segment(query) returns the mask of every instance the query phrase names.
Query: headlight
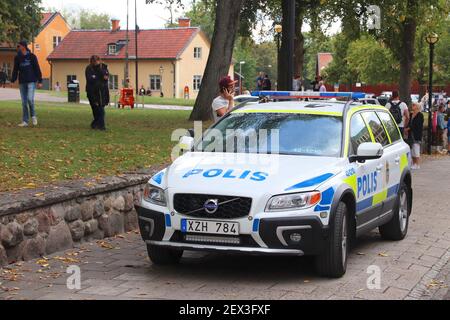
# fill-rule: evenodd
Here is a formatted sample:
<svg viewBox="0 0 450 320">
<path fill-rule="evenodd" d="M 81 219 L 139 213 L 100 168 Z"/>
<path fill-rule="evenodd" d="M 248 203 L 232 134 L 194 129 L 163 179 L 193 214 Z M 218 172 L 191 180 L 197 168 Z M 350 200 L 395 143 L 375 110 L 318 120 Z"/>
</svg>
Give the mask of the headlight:
<svg viewBox="0 0 450 320">
<path fill-rule="evenodd" d="M 165 197 L 164 190 L 161 189 L 157 187 L 147 184 L 144 190 L 144 200 L 151 203 L 162 206 L 166 206 L 166 201 Z"/>
<path fill-rule="evenodd" d="M 283 211 L 295 209 L 304 209 L 309 208 L 320 202 L 321 198 L 321 193 L 317 191 L 313 191 L 315 192 L 279 195 L 272 197 L 268 202 L 265 210 L 266 212 L 275 211 Z"/>
</svg>

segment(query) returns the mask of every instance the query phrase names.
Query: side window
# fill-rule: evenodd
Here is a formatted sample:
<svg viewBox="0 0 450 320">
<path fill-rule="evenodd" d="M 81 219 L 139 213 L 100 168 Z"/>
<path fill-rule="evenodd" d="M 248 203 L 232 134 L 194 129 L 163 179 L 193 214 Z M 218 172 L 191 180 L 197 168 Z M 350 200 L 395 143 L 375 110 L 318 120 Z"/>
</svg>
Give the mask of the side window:
<svg viewBox="0 0 450 320">
<path fill-rule="evenodd" d="M 401 138 L 401 137 L 398 129 L 391 116 L 386 112 L 377 112 L 377 114 L 383 123 L 391 139 L 391 142 L 394 143 L 402 139 Z"/>
<path fill-rule="evenodd" d="M 371 142 L 371 137 L 369 132 L 360 114 L 357 114 L 352 117 L 350 127 L 350 155 L 355 155 L 360 144 L 367 142 Z"/>
<path fill-rule="evenodd" d="M 382 124 L 380 120 L 377 116 L 375 112 L 371 111 L 372 112 L 365 112 L 361 114 L 364 118 L 366 122 L 370 127 L 375 140 L 375 142 L 379 143 L 383 146 L 385 146 L 389 145 L 389 139 L 385 130 L 384 129 Z"/>
</svg>

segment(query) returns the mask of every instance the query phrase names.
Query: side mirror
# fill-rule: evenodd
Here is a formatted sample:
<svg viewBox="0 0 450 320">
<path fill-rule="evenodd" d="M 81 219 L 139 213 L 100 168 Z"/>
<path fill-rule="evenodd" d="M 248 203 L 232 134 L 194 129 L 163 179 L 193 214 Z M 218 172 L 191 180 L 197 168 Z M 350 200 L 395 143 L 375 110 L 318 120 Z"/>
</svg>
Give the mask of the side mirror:
<svg viewBox="0 0 450 320">
<path fill-rule="evenodd" d="M 184 137 L 181 137 L 179 144 L 180 149 L 184 151 L 191 151 L 194 145 L 194 138 L 192 137 L 186 136 L 182 136 Z"/>
<path fill-rule="evenodd" d="M 357 153 L 358 154 L 350 157 L 350 162 L 360 162 L 364 163 L 366 160 L 370 160 L 379 159 L 383 156 L 383 146 L 379 143 L 362 143 L 358 148 Z"/>
</svg>

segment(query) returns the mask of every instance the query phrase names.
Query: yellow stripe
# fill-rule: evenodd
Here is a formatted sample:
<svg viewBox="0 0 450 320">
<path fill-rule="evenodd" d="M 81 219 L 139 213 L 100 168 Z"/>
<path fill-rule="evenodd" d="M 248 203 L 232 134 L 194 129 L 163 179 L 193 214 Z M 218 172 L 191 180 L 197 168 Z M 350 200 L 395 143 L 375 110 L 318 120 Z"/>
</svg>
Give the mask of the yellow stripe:
<svg viewBox="0 0 450 320">
<path fill-rule="evenodd" d="M 374 195 L 373 198 L 372 206 L 374 206 L 382 202 L 387 199 L 388 189 L 386 189 L 381 192 L 377 194 Z"/>
<path fill-rule="evenodd" d="M 344 179 L 343 178 L 343 182 L 350 186 L 353 190 L 356 195 L 357 189 L 357 179 L 356 174 L 353 175 Z"/>
<path fill-rule="evenodd" d="M 329 116 L 340 117 L 343 115 L 342 112 L 329 112 L 323 111 L 309 110 L 305 110 L 283 109 L 238 109 L 238 110 L 231 112 L 234 113 L 280 113 L 299 114 L 320 115 Z"/>
<path fill-rule="evenodd" d="M 375 138 L 374 136 L 371 128 L 368 124 L 366 120 L 362 115 L 361 113 L 361 118 L 362 118 L 364 123 L 365 123 L 367 129 L 368 129 L 372 142 L 375 142 Z"/>
<path fill-rule="evenodd" d="M 406 154 L 402 154 L 404 155 L 401 155 L 400 160 L 400 173 L 402 173 L 404 169 L 408 166 L 408 158 Z"/>
</svg>

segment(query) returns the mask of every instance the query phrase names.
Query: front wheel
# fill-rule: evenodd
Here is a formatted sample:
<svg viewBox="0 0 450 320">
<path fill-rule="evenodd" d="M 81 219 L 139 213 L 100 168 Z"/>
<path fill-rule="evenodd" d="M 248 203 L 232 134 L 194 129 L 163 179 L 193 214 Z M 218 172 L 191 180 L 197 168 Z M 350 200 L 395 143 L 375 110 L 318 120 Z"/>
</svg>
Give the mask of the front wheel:
<svg viewBox="0 0 450 320">
<path fill-rule="evenodd" d="M 391 220 L 386 224 L 379 227 L 379 231 L 383 239 L 388 240 L 397 241 L 402 240 L 406 237 L 408 230 L 409 222 L 409 218 L 411 211 L 410 205 L 411 203 L 410 194 L 408 187 L 402 182 L 400 189 L 393 211 L 394 215 Z"/>
<path fill-rule="evenodd" d="M 183 250 L 179 250 L 153 245 L 147 245 L 148 256 L 152 262 L 156 265 L 169 265 L 178 264 L 183 254 Z"/>
<path fill-rule="evenodd" d="M 348 230 L 349 224 L 348 210 L 346 205 L 344 202 L 340 202 L 336 210 L 333 226 L 330 230 L 330 236 L 326 245 L 324 252 L 320 255 L 316 257 L 316 268 L 318 273 L 323 276 L 335 278 L 341 277 L 345 274 L 347 265 L 347 260 L 349 249 L 349 234 Z"/>
</svg>

